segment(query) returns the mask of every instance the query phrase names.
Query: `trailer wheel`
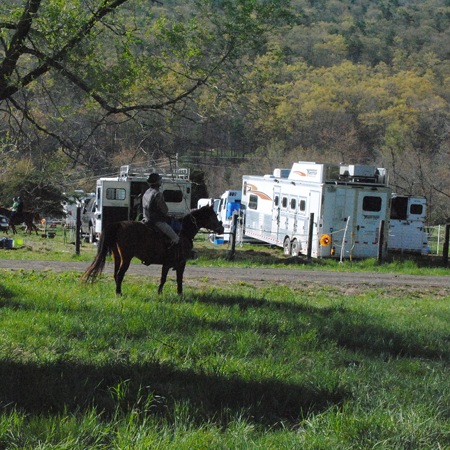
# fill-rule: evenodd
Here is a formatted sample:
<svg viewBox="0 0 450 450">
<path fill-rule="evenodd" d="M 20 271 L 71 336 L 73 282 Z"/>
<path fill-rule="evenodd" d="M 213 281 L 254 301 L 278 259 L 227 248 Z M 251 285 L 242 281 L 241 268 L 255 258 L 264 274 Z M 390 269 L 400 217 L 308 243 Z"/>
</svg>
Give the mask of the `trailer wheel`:
<svg viewBox="0 0 450 450">
<path fill-rule="evenodd" d="M 295 256 L 293 257 L 299 256 L 300 252 L 300 244 L 298 240 L 296 239 L 294 239 L 291 244 L 291 256 Z"/>
<path fill-rule="evenodd" d="M 289 256 L 290 256 L 291 252 L 291 244 L 289 236 L 284 239 L 283 246 L 284 255 Z"/>
</svg>

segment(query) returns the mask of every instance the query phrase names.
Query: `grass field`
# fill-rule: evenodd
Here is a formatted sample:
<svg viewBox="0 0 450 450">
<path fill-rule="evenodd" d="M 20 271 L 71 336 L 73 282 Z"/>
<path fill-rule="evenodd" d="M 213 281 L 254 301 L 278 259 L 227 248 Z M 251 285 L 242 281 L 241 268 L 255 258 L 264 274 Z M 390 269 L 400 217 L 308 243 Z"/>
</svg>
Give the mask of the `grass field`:
<svg viewBox="0 0 450 450">
<path fill-rule="evenodd" d="M 232 287 L 187 287 L 183 298 L 177 297 L 173 283 L 167 286 L 165 294 L 157 297 L 155 284 L 127 274 L 127 294 L 121 298 L 114 297 L 110 277 L 102 278 L 98 284 L 86 287 L 79 283 L 79 274 L 1 270 L 0 279 L 0 448 L 11 449 L 338 449 L 450 449 L 450 386 L 448 379 L 450 356 L 450 295 L 448 290 L 418 290 L 364 287 L 350 290 L 331 286 L 286 287 L 267 284 L 261 289 L 241 282 Z M 20 250 L 0 252 L 0 257 L 31 258 L 42 254 L 46 258 L 91 260 L 96 250 L 86 244 L 79 257 L 64 249 L 72 244 L 32 237 Z M 393 262 L 381 270 L 448 274 L 448 268 L 420 268 L 413 262 Z M 196 264 L 231 264 L 209 254 L 216 250 L 206 245 Z M 250 264 L 277 264 L 277 254 L 261 255 L 259 249 L 250 249 L 254 257 Z M 338 270 L 369 270 L 376 267 L 373 263 L 349 264 Z M 233 264 L 245 266 L 240 258 Z M 324 269 L 333 270 L 331 263 Z"/>
</svg>

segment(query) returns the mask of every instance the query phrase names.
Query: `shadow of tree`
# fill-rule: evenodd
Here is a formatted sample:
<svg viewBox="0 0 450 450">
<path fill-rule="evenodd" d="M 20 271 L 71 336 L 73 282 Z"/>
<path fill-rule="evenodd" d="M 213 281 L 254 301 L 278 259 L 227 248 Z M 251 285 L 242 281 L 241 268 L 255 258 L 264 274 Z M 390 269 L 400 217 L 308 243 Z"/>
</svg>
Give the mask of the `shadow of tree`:
<svg viewBox="0 0 450 450">
<path fill-rule="evenodd" d="M 145 387 L 148 395 L 157 396 L 164 399 L 164 404 L 158 403 L 152 409 L 153 413 L 170 417 L 174 402 L 186 401 L 196 412 L 196 421 L 216 419 L 224 424 L 228 417 L 244 416 L 252 422 L 267 426 L 276 427 L 282 422 L 294 425 L 302 418 L 343 402 L 350 395 L 343 388 L 335 387 L 328 389 L 315 387 L 311 384 L 299 385 L 281 382 L 277 380 L 245 381 L 238 377 L 229 378 L 224 376 L 198 373 L 191 370 L 180 370 L 174 367 L 157 363 L 122 365 L 108 365 L 101 367 L 65 362 L 44 365 L 3 361 L 0 366 L 0 374 L 2 381 L 0 389 L 0 404 L 10 405 L 33 414 L 83 411 L 93 407 L 109 416 L 113 414 L 118 406 L 124 411 L 131 410 Z M 113 390 L 124 381 L 128 382 L 126 395 L 119 403 L 112 394 Z"/>
</svg>

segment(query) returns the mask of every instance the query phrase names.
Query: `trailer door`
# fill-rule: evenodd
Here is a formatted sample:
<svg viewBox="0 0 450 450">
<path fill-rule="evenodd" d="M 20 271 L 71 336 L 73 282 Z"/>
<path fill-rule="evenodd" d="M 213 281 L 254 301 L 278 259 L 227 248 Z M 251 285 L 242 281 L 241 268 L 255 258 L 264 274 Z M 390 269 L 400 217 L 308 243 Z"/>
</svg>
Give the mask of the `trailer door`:
<svg viewBox="0 0 450 450">
<path fill-rule="evenodd" d="M 305 242 L 307 243 L 309 232 L 310 227 L 313 227 L 312 232 L 312 244 L 311 242 L 312 256 L 317 257 L 319 254 L 319 238 L 318 234 L 320 229 L 321 231 L 323 224 L 323 218 L 321 213 L 322 207 L 322 196 L 320 191 L 316 190 L 310 190 L 309 195 L 308 207 L 309 217 L 305 221 L 304 231 L 305 231 L 307 237 Z M 313 221 L 311 224 L 311 216 L 313 214 Z M 306 255 L 306 245 L 303 251 Z"/>
<path fill-rule="evenodd" d="M 353 190 L 357 195 L 356 203 L 357 207 L 355 216 L 357 220 L 352 223 L 352 247 L 350 252 L 351 256 L 358 258 L 376 257 L 378 252 L 378 247 L 379 231 L 382 221 L 386 221 L 388 209 L 388 193 L 381 191 L 372 191 L 355 189 Z"/>
<path fill-rule="evenodd" d="M 101 230 L 95 230 L 99 232 L 103 230 L 108 225 L 114 222 L 129 220 L 130 206 L 131 201 L 130 194 L 130 182 L 105 180 L 102 184 L 100 193 L 101 195 L 101 214 L 100 218 L 101 226 Z"/>
<path fill-rule="evenodd" d="M 284 236 L 279 236 L 280 229 L 281 211 L 281 201 L 282 203 L 281 194 L 281 186 L 275 185 L 273 189 L 272 217 L 271 235 L 274 236 L 277 242 L 282 244 L 283 242 Z"/>
</svg>

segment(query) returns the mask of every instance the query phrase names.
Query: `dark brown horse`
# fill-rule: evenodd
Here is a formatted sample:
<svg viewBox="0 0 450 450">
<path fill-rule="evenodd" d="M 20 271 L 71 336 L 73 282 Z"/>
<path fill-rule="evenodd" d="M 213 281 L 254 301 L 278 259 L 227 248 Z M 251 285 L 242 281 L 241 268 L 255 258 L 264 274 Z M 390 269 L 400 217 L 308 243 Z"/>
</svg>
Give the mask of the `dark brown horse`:
<svg viewBox="0 0 450 450">
<path fill-rule="evenodd" d="M 13 234 L 17 234 L 16 225 L 21 225 L 19 224 L 25 223 L 26 227 L 26 231 L 30 234 L 34 231 L 36 232 L 36 235 L 38 235 L 38 230 L 34 222 L 39 220 L 39 214 L 33 211 L 25 210 L 19 213 L 13 215 L 13 211 L 6 208 L 0 207 L 0 215 L 3 215 L 7 217 L 9 222 L 9 226 L 12 230 Z"/>
<path fill-rule="evenodd" d="M 170 249 L 162 235 L 141 222 L 125 221 L 113 223 L 105 228 L 100 237 L 97 254 L 94 260 L 82 276 L 82 280 L 86 282 L 94 282 L 98 276 L 102 273 L 107 255 L 112 252 L 114 263 L 114 277 L 116 285 L 116 294 L 121 295 L 121 283 L 133 257 L 140 259 L 145 265 L 156 264 L 162 265 L 161 277 L 158 292 L 160 294 L 166 281 L 168 272 L 172 268 L 176 269 L 177 291 L 181 296 L 182 290 L 183 276 L 187 259 L 190 257 L 193 246 L 193 239 L 201 227 L 221 234 L 225 231 L 218 219 L 212 206 L 206 206 L 195 210 L 183 217 L 181 224 L 180 239 L 180 245 Z"/>
</svg>

